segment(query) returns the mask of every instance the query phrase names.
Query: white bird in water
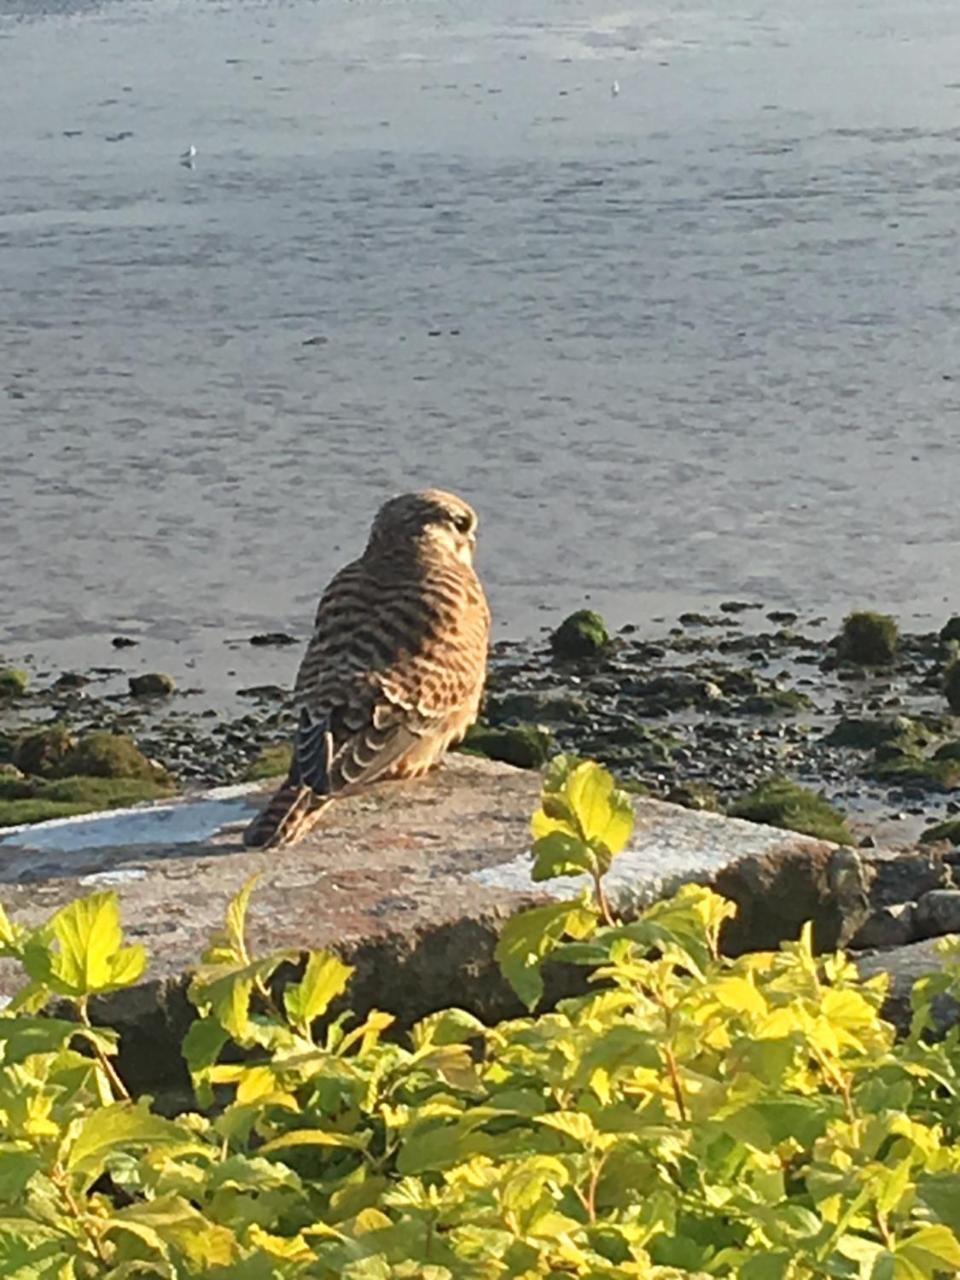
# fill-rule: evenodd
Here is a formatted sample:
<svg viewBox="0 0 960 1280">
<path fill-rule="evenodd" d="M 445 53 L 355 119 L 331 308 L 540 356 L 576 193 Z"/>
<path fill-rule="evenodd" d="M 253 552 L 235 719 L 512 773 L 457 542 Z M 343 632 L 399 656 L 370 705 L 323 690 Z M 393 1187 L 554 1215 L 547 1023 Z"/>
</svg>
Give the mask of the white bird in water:
<svg viewBox="0 0 960 1280">
<path fill-rule="evenodd" d="M 187 150 L 181 154 L 180 161 L 184 166 L 192 168 L 197 154 L 197 149 L 192 143 Z"/>
<path fill-rule="evenodd" d="M 620 86 L 618 81 L 614 80 L 611 85 L 611 96 L 615 97 L 619 96 L 620 92 Z"/>
</svg>

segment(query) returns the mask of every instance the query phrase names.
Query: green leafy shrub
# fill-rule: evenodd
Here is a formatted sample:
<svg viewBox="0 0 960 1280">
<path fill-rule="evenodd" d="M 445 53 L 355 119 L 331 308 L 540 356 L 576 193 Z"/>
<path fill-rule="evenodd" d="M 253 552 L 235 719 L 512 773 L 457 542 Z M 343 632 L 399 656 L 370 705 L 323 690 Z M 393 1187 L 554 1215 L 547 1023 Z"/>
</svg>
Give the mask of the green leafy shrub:
<svg viewBox="0 0 960 1280">
<path fill-rule="evenodd" d="M 561 760 L 552 764 L 533 823 L 535 876 L 587 876 L 577 897 L 534 907 L 506 923 L 497 949 L 501 965 L 530 1009 L 542 995 L 541 967 L 552 958 L 585 965 L 593 989 L 546 1012 L 486 1027 L 464 1009 L 437 1010 L 402 1037 L 390 1038 L 392 1015 L 373 1009 L 362 1019 L 329 1011 L 349 989 L 351 968 L 331 952 L 311 952 L 297 981 L 281 983 L 278 972 L 294 954 L 251 955 L 244 930 L 252 882 L 243 887 L 194 975 L 189 993 L 198 1013 L 182 1047 L 202 1110 L 166 1120 L 130 1097 L 116 1066 L 117 1035 L 90 1022 L 90 997 L 138 981 L 147 963 L 142 947 L 124 945 L 115 895 L 103 892 L 62 907 L 40 928 L 26 929 L 0 915 L 0 953 L 21 965 L 26 982 L 0 1017 L 0 1274 L 22 1280 L 64 1280 L 203 1277 L 209 1280 L 537 1280 L 658 1280 L 689 1275 L 763 1280 L 934 1280 L 960 1270 L 960 1030 L 936 1042 L 928 1034 L 932 1001 L 949 988 L 960 993 L 960 946 L 944 946 L 945 970 L 914 988 L 914 1027 L 900 1042 L 880 1014 L 886 979 L 860 980 L 844 956 L 815 957 L 808 930 L 780 951 L 725 959 L 717 939 L 733 906 L 706 888 L 689 886 L 628 924 L 613 917 L 602 878 L 633 829 L 629 800 L 598 765 Z M 73 1004 L 74 1021 L 39 1014 L 53 994 Z"/>
</svg>

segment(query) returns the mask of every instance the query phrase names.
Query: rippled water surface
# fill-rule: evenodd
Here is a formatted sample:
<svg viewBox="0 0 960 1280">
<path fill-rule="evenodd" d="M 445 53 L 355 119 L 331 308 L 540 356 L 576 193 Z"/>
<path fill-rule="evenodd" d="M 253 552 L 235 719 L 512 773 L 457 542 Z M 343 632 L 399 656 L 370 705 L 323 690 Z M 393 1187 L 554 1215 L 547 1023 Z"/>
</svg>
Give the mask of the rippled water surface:
<svg viewBox="0 0 960 1280">
<path fill-rule="evenodd" d="M 463 491 L 482 511 L 482 564 L 502 633 L 523 634 L 589 598 L 618 622 L 731 595 L 835 612 L 855 600 L 937 618 L 958 604 L 958 192 L 960 185 L 960 8 L 948 0 L 643 1 L 619 8 L 596 0 L 293 0 L 289 3 L 0 0 L 0 643 L 55 642 L 124 628 L 167 641 L 281 625 L 302 632 L 323 582 L 361 544 L 374 507 L 397 489 L 436 483 Z M 199 151 L 192 169 L 178 159 L 191 142 Z"/>
</svg>

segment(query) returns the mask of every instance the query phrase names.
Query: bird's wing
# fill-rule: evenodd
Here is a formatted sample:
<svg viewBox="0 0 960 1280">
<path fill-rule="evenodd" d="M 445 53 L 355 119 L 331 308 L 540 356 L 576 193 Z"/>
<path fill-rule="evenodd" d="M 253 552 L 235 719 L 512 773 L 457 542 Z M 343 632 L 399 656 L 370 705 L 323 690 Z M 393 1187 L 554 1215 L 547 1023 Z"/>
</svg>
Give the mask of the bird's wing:
<svg viewBox="0 0 960 1280">
<path fill-rule="evenodd" d="M 433 574 L 424 583 L 386 574 L 376 576 L 362 560 L 345 567 L 333 580 L 318 605 L 314 631 L 298 674 L 295 691 L 300 708 L 294 766 L 298 781 L 323 796 L 377 780 L 422 737 L 437 731 L 456 710 L 476 708 L 484 679 L 489 618 L 481 589 L 472 571 L 463 566 Z"/>
</svg>

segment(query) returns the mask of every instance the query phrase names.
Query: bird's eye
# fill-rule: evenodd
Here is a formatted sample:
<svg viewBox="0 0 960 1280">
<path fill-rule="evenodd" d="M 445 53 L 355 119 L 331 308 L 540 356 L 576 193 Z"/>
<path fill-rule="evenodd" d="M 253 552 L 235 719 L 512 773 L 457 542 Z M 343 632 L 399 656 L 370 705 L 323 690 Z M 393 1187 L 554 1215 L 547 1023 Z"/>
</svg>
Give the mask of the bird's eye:
<svg viewBox="0 0 960 1280">
<path fill-rule="evenodd" d="M 466 534 L 470 532 L 472 527 L 472 519 L 468 514 L 464 513 L 453 517 L 453 523 L 456 530 L 462 534 Z"/>
</svg>

